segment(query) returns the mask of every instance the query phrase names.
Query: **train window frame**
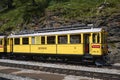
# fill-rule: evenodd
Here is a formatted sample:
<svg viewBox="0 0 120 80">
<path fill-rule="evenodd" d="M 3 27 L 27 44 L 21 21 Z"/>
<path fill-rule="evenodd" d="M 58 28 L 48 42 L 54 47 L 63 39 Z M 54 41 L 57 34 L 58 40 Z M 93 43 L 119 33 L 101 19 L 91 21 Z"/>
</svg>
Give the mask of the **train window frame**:
<svg viewBox="0 0 120 80">
<path fill-rule="evenodd" d="M 81 34 L 70 34 L 70 44 L 80 44 L 81 42 Z M 75 41 L 76 37 L 75 39 L 75 36 L 79 37 L 77 38 L 78 40 L 77 41 L 79 42 L 72 42 Z M 73 38 L 72 39 L 72 37 L 73 37 Z"/>
<path fill-rule="evenodd" d="M 22 38 L 22 43 L 23 45 L 28 45 L 29 44 L 29 37 L 24 37 Z M 27 41 L 25 42 L 25 41 Z M 26 39 L 26 40 L 25 40 Z"/>
<path fill-rule="evenodd" d="M 45 44 L 45 36 L 41 36 L 41 44 Z"/>
<path fill-rule="evenodd" d="M 20 38 L 14 38 L 14 45 L 20 45 Z"/>
<path fill-rule="evenodd" d="M 47 44 L 56 44 L 56 36 L 47 36 Z"/>
<path fill-rule="evenodd" d="M 58 39 L 58 44 L 68 44 L 68 35 L 58 35 Z M 65 38 L 65 40 L 63 39 L 62 38 Z M 59 39 L 60 38 L 61 36 L 61 39 Z M 64 42 L 63 43 L 63 41 L 64 41 Z"/>
</svg>

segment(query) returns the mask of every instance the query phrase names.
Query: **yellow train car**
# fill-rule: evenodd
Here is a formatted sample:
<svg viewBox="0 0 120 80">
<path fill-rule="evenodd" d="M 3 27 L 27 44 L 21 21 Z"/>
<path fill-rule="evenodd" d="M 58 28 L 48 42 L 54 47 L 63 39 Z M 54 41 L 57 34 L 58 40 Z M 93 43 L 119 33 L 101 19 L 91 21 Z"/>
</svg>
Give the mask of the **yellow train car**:
<svg viewBox="0 0 120 80">
<path fill-rule="evenodd" d="M 0 36 L 0 53 L 2 53 L 6 52 L 6 46 L 5 46 L 6 44 L 5 40 L 5 36 Z"/>
<path fill-rule="evenodd" d="M 15 55 L 35 55 L 49 58 L 50 57 L 57 57 L 65 59 L 65 58 L 74 59 L 72 60 L 77 59 L 87 60 L 91 59 L 95 61 L 96 60 L 101 59 L 105 56 L 106 56 L 108 52 L 107 47 L 107 41 L 106 37 L 107 37 L 105 30 L 102 28 L 88 28 L 86 29 L 73 30 L 63 31 L 47 32 L 43 32 L 31 34 L 22 34 L 12 35 L 8 36 L 7 52 L 9 52 Z"/>
</svg>

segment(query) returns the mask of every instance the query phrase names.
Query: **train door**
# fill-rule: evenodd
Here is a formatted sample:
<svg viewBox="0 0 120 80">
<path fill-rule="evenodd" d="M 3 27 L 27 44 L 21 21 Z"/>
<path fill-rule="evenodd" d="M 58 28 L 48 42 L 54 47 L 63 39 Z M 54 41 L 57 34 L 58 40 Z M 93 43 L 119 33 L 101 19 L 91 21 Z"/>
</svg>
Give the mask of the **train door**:
<svg viewBox="0 0 120 80">
<path fill-rule="evenodd" d="M 90 34 L 84 34 L 84 53 L 86 54 L 90 52 L 89 48 L 90 44 L 90 39 L 89 41 L 90 37 Z"/>
<path fill-rule="evenodd" d="M 14 52 L 13 51 L 13 38 L 10 38 L 10 53 Z"/>
<path fill-rule="evenodd" d="M 5 37 L 3 41 L 4 41 L 4 51 L 6 54 L 7 50 L 7 38 Z"/>
</svg>

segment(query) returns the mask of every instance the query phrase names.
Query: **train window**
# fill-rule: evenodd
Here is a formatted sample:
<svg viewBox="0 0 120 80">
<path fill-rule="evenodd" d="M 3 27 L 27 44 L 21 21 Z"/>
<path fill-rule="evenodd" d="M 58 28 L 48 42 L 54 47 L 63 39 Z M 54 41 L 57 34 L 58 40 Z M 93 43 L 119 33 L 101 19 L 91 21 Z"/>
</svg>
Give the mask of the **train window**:
<svg viewBox="0 0 120 80">
<path fill-rule="evenodd" d="M 93 33 L 93 43 L 99 43 L 100 42 L 100 38 L 99 33 Z"/>
<path fill-rule="evenodd" d="M 29 38 L 22 38 L 22 44 L 29 44 Z"/>
<path fill-rule="evenodd" d="M 65 36 L 58 36 L 58 44 L 67 44 L 67 35 L 63 35 Z"/>
<path fill-rule="evenodd" d="M 98 32 L 97 37 L 97 43 L 100 43 L 100 36 Z"/>
<path fill-rule="evenodd" d="M 2 45 L 2 39 L 0 39 L 0 45 Z"/>
<path fill-rule="evenodd" d="M 35 42 L 36 44 L 40 44 L 41 42 L 41 37 L 40 36 L 36 36 Z"/>
<path fill-rule="evenodd" d="M 47 39 L 47 44 L 55 44 L 55 36 L 48 36 Z"/>
<path fill-rule="evenodd" d="M 93 43 L 96 43 L 96 34 L 93 34 Z"/>
<path fill-rule="evenodd" d="M 70 35 L 70 43 L 72 44 L 76 44 L 81 42 L 81 37 L 78 33 L 78 35 Z"/>
<path fill-rule="evenodd" d="M 18 45 L 20 44 L 20 38 L 15 38 L 14 41 L 15 43 L 13 44 Z"/>
<path fill-rule="evenodd" d="M 32 37 L 32 44 L 35 44 L 35 37 Z"/>
<path fill-rule="evenodd" d="M 45 36 L 42 36 L 41 39 L 41 44 L 45 44 Z"/>
</svg>

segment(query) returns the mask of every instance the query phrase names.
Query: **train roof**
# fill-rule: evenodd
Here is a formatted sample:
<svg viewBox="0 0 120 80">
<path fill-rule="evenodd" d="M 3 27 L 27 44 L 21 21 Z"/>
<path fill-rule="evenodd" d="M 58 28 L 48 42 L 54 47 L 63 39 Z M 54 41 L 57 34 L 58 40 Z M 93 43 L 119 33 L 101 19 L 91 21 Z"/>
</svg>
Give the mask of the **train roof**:
<svg viewBox="0 0 120 80">
<path fill-rule="evenodd" d="M 0 38 L 5 38 L 5 36 L 0 36 Z"/>
<path fill-rule="evenodd" d="M 97 32 L 101 32 L 102 30 L 102 28 L 88 28 L 90 29 L 85 29 L 73 30 L 63 31 L 49 32 L 38 33 L 26 34 L 15 35 L 13 34 L 12 36 L 12 34 L 9 36 L 7 37 L 12 38 L 17 37 L 21 37 L 34 36 L 43 36 L 47 35 L 45 36 L 54 35 L 61 35 L 68 34 L 72 34 L 85 33 Z"/>
</svg>

